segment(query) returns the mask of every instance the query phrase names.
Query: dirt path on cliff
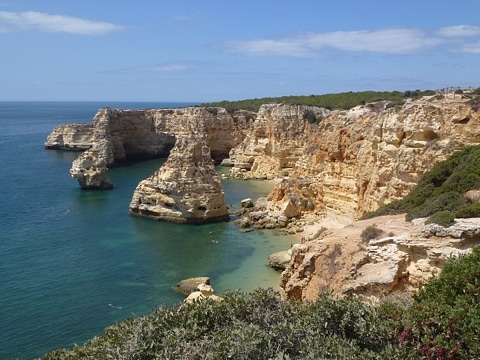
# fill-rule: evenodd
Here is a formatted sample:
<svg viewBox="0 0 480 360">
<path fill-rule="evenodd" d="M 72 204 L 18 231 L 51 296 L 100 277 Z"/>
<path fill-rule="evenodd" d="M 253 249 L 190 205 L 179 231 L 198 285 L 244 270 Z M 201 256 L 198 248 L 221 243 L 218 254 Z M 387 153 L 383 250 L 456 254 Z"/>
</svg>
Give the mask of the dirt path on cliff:
<svg viewBox="0 0 480 360">
<path fill-rule="evenodd" d="M 394 235 L 409 231 L 413 225 L 409 222 L 405 221 L 405 214 L 398 215 L 382 216 L 370 219 L 356 221 L 349 223 L 342 222 L 335 218 L 331 217 L 326 217 L 304 227 L 304 231 L 297 234 L 297 237 L 301 243 L 302 238 L 307 241 L 313 239 L 322 229 L 326 233 L 321 237 L 326 237 L 330 236 L 330 233 L 335 234 L 337 237 L 352 240 L 360 238 L 360 235 L 365 228 L 369 226 L 374 225 L 383 231 L 385 235 L 391 233 Z"/>
</svg>

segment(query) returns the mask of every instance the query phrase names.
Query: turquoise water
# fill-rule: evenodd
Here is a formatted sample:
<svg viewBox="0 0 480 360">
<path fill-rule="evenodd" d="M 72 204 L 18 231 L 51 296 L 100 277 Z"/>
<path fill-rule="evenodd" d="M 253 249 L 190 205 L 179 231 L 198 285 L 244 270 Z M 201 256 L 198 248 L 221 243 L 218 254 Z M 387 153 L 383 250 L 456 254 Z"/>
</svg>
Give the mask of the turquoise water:
<svg viewBox="0 0 480 360">
<path fill-rule="evenodd" d="M 126 167 L 110 169 L 109 175 L 116 188 L 111 191 L 82 191 L 68 173 L 70 166 L 77 153 L 44 150 L 43 145 L 49 132 L 58 124 L 79 121 L 90 122 L 99 107 L 143 108 L 177 106 L 181 104 L 75 103 L 42 103 L 0 102 L 0 200 L 0 358 L 33 358 L 57 348 L 79 344 L 100 333 L 106 326 L 128 317 L 145 314 L 160 304 L 176 304 L 184 298 L 171 289 L 179 280 L 195 276 L 210 276 L 217 294 L 236 289 L 248 291 L 261 286 L 276 286 L 280 275 L 265 264 L 269 253 L 287 248 L 294 238 L 269 232 L 241 233 L 231 222 L 201 226 L 179 225 L 153 221 L 128 215 L 128 205 L 136 185 L 161 165 L 162 160 L 153 160 Z M 264 196 L 270 188 L 266 183 L 228 180 L 223 182 L 227 203 L 236 208 L 242 198 Z M 112 304 L 120 308 L 112 308 L 107 305 Z"/>
</svg>

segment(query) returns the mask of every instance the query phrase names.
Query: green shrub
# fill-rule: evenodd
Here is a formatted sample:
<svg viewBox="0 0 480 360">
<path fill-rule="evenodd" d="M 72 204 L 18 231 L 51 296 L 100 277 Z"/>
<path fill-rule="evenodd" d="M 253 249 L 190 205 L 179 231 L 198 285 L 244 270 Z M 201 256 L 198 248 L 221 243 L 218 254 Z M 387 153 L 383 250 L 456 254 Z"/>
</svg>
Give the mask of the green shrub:
<svg viewBox="0 0 480 360">
<path fill-rule="evenodd" d="M 308 121 L 308 122 L 312 124 L 312 123 L 316 123 L 320 122 L 318 121 L 314 111 L 312 110 L 305 110 L 303 114 L 303 119 Z"/>
<path fill-rule="evenodd" d="M 357 298 L 334 298 L 329 294 L 323 293 L 314 302 L 282 301 L 273 290 L 259 289 L 249 293 L 234 292 L 225 294 L 223 302 L 207 301 L 179 306 L 162 306 L 148 315 L 125 320 L 109 327 L 100 335 L 80 346 L 54 351 L 45 355 L 43 360 L 72 359 L 400 359 L 480 359 L 480 249 L 477 245 L 470 254 L 448 260 L 439 277 L 432 280 L 414 296 L 413 303 L 407 298 L 393 302 L 391 298 L 377 306 L 371 306 L 363 303 Z"/>
<path fill-rule="evenodd" d="M 452 154 L 447 160 L 437 163 L 431 170 L 424 174 L 414 189 L 401 200 L 397 200 L 383 206 L 374 212 L 364 215 L 362 219 L 375 217 L 376 216 L 406 213 L 406 219 L 410 221 L 415 218 L 431 216 L 437 212 L 446 210 L 450 211 L 459 217 L 480 216 L 480 206 L 476 205 L 469 199 L 463 195 L 468 191 L 474 189 L 480 189 L 480 146 L 472 146 Z"/>
<path fill-rule="evenodd" d="M 455 216 L 451 211 L 445 210 L 443 211 L 439 211 L 430 216 L 425 223 L 428 224 L 434 223 L 444 227 L 448 227 L 454 224 L 455 222 Z"/>
<path fill-rule="evenodd" d="M 381 235 L 383 232 L 384 231 L 380 229 L 374 224 L 365 228 L 362 232 L 360 236 L 363 241 L 368 241 L 372 239 L 374 239 Z"/>
<path fill-rule="evenodd" d="M 396 332 L 397 342 L 401 351 L 412 356 L 430 359 L 480 359 L 480 307 L 479 303 L 480 295 L 480 249 L 477 245 L 470 255 L 453 258 L 448 261 L 439 277 L 430 281 L 427 286 L 419 291 L 415 298 L 414 304 L 407 309 Z"/>
<path fill-rule="evenodd" d="M 404 92 L 398 91 L 389 91 L 377 92 L 373 91 L 351 92 L 318 95 L 298 96 L 291 96 L 273 97 L 249 99 L 237 101 L 224 101 L 202 104 L 202 106 L 210 107 L 215 106 L 226 108 L 228 110 L 244 109 L 257 112 L 262 104 L 276 103 L 297 104 L 301 105 L 321 107 L 331 110 L 334 109 L 343 109 L 347 110 L 359 105 L 363 105 L 374 102 L 385 101 L 389 101 L 394 106 L 404 104 Z M 435 93 L 430 90 L 421 91 L 416 89 L 415 94 L 421 96 L 431 95 Z"/>
</svg>

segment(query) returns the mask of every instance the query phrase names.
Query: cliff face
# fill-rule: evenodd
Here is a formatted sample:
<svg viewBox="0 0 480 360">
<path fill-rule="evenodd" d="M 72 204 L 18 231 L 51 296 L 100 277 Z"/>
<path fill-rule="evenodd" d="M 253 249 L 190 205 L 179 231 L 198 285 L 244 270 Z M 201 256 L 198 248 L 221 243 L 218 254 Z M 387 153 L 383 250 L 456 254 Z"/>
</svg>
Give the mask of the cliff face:
<svg viewBox="0 0 480 360">
<path fill-rule="evenodd" d="M 46 149 L 81 151 L 89 149 L 93 143 L 93 124 L 77 123 L 72 124 L 65 124 L 56 126 L 47 138 L 47 141 L 44 145 Z"/>
<path fill-rule="evenodd" d="M 130 214 L 154 219 L 180 223 L 195 223 L 218 222 L 228 220 L 229 216 L 224 200 L 224 195 L 219 178 L 215 170 L 208 145 L 203 133 L 194 132 L 184 135 L 177 135 L 177 140 L 167 160 L 160 169 L 147 179 L 140 182 L 135 191 L 130 206 Z"/>
<path fill-rule="evenodd" d="M 267 178 L 280 175 L 281 163 L 286 151 L 273 152 L 271 144 L 277 144 L 276 136 L 282 135 L 287 138 L 292 131 L 292 150 L 288 156 L 293 159 L 301 152 L 301 156 L 293 164 L 288 187 L 282 182 L 271 195 L 270 209 L 281 208 L 287 202 L 294 203 L 301 212 L 310 211 L 320 215 L 333 216 L 349 222 L 369 211 L 375 210 L 385 203 L 404 197 L 415 185 L 421 176 L 436 163 L 445 159 L 455 151 L 480 142 L 480 112 L 470 106 L 463 100 L 437 100 L 434 96 L 417 100 L 408 100 L 404 106 L 386 108 L 384 103 L 357 107 L 347 111 L 331 111 L 325 114 L 317 128 L 307 129 L 307 125 L 300 126 L 301 119 L 294 126 L 297 132 L 282 122 L 278 122 L 275 129 L 265 135 L 257 136 L 258 122 L 265 118 L 260 114 L 241 146 L 231 151 L 237 162 L 249 155 L 255 165 L 258 159 L 268 159 L 268 165 L 262 165 Z M 256 177 L 262 172 L 253 166 L 249 170 L 244 166 L 243 177 Z M 293 139 L 297 139 L 297 147 L 293 150 Z M 250 149 L 256 150 L 256 157 L 250 156 L 255 152 Z M 245 150 L 244 156 L 236 155 Z M 270 144 L 261 147 L 254 144 Z"/>
<path fill-rule="evenodd" d="M 153 157 L 166 157 L 174 145 L 178 135 L 187 134 L 196 131 L 204 134 L 213 158 L 218 161 L 228 156 L 228 152 L 243 140 L 246 129 L 250 126 L 250 122 L 255 118 L 255 114 L 247 111 L 229 112 L 221 108 L 210 108 L 189 107 L 177 109 L 134 110 L 103 109 L 98 111 L 93 121 L 93 127 L 92 144 L 96 144 L 95 150 L 88 150 L 77 159 L 71 169 L 72 176 L 78 179 L 81 187 L 85 184 L 92 184 L 86 188 L 95 188 L 94 184 L 99 183 L 99 188 L 103 188 L 102 182 L 97 180 L 105 176 L 108 167 L 137 159 Z"/>
<path fill-rule="evenodd" d="M 416 219 L 412 223 L 406 222 L 404 214 L 394 216 L 386 216 L 355 222 L 341 229 L 325 230 L 316 239 L 307 239 L 291 248 L 292 259 L 281 276 L 281 286 L 284 290 L 283 296 L 287 298 L 296 298 L 302 300 L 313 300 L 323 291 L 332 292 L 337 295 L 358 295 L 374 301 L 394 291 L 409 291 L 424 285 L 434 276 L 438 275 L 451 255 L 458 255 L 468 253 L 474 245 L 480 244 L 480 219 L 457 219 L 455 225 L 445 228 L 435 224 L 424 225 L 425 219 Z M 363 240 L 361 235 L 364 229 L 375 224 L 383 232 L 377 239 Z"/>
<path fill-rule="evenodd" d="M 321 117 L 326 113 L 326 109 L 293 105 L 272 104 L 261 107 L 255 120 L 242 143 L 230 151 L 230 158 L 233 164 L 232 175 L 241 178 L 247 178 L 270 179 L 281 176 L 287 176 L 294 168 L 297 161 L 301 158 L 307 145 L 307 141 L 312 131 L 312 126 L 304 118 L 304 111 L 309 110 Z"/>
</svg>

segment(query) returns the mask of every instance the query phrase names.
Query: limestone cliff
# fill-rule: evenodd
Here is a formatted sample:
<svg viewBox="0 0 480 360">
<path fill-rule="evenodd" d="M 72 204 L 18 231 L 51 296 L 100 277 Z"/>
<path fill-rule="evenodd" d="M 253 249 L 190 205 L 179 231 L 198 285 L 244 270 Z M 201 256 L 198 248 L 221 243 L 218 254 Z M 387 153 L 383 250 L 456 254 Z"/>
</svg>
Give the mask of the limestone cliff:
<svg viewBox="0 0 480 360">
<path fill-rule="evenodd" d="M 49 135 L 45 144 L 44 145 L 46 149 L 81 151 L 89 149 L 93 143 L 93 125 L 84 123 L 73 123 L 69 124 L 57 125 Z"/>
<path fill-rule="evenodd" d="M 82 157 L 90 160 L 86 161 L 86 168 L 81 167 L 85 160 L 79 159 L 72 167 L 71 172 L 73 177 L 79 179 L 82 187 L 84 183 L 93 184 L 88 188 L 93 188 L 96 181 L 85 179 L 89 176 L 93 178 L 104 177 L 108 167 L 139 159 L 159 157 L 167 157 L 174 144 L 177 136 L 195 131 L 204 134 L 207 144 L 211 150 L 212 158 L 218 162 L 227 157 L 230 150 L 242 141 L 250 124 L 255 117 L 254 113 L 246 111 L 228 111 L 222 108 L 187 107 L 188 108 L 168 109 L 134 110 L 104 109 L 99 110 L 93 120 L 93 133 L 91 144 L 95 144 L 96 150 L 88 150 Z M 98 166 L 89 166 L 92 161 Z"/>
<path fill-rule="evenodd" d="M 289 121 L 271 121 L 272 127 L 265 126 L 273 109 L 294 109 L 287 106 L 265 108 L 261 111 L 243 143 L 230 153 L 236 159 L 234 171 L 241 172 L 243 177 L 273 177 L 281 175 L 281 164 L 286 162 L 285 157 L 292 159 L 289 181 L 280 183 L 270 196 L 268 207 L 274 212 L 287 206 L 298 216 L 306 212 L 314 212 L 321 216 L 333 216 L 349 222 L 369 211 L 375 210 L 383 204 L 403 197 L 413 188 L 421 176 L 436 163 L 445 159 L 455 151 L 480 142 L 480 110 L 469 105 L 464 99 L 442 99 L 432 96 L 419 99 L 410 99 L 402 106 L 389 107 L 388 103 L 382 102 L 356 107 L 350 110 L 337 110 L 325 112 L 317 128 L 300 123 L 307 122 L 299 118 L 301 111 L 297 110 L 291 127 Z M 276 138 L 281 138 L 281 143 L 291 145 L 279 147 Z M 247 166 L 237 164 L 253 164 L 249 170 Z M 268 130 L 260 133 L 259 128 Z"/>
<path fill-rule="evenodd" d="M 304 113 L 308 110 L 313 112 L 320 118 L 326 115 L 327 110 L 313 107 L 295 105 L 275 104 L 262 105 L 256 118 L 242 143 L 230 151 L 230 157 L 233 167 L 231 171 L 233 176 L 243 178 L 270 179 L 281 176 L 287 176 L 294 168 L 296 163 L 303 155 L 308 143 L 308 139 L 314 128 L 309 122 L 304 119 Z"/>
<path fill-rule="evenodd" d="M 78 180 L 79 184 L 82 189 L 92 189 L 97 190 L 108 189 L 112 189 L 113 185 L 106 175 L 108 168 L 107 159 L 112 158 L 110 144 L 105 140 L 100 141 L 94 142 L 92 147 L 78 156 L 78 158 L 73 161 L 70 171 L 72 177 Z"/>
<path fill-rule="evenodd" d="M 301 244 L 295 244 L 291 249 L 292 259 L 280 278 L 285 298 L 295 298 L 303 300 L 313 300 L 323 291 L 332 292 L 338 295 L 358 295 L 374 301 L 394 291 L 409 291 L 426 284 L 431 277 L 439 274 L 449 257 L 469 252 L 472 246 L 480 244 L 480 219 L 457 219 L 455 225 L 445 228 L 435 224 L 424 225 L 425 219 L 416 219 L 412 223 L 406 222 L 404 215 L 378 217 L 367 220 L 358 221 L 339 229 L 324 230 L 318 237 L 311 233 Z M 383 233 L 375 239 L 363 240 L 361 234 L 369 226 L 376 226 Z"/>
<path fill-rule="evenodd" d="M 229 219 L 229 213 L 224 201 L 224 194 L 220 180 L 215 170 L 205 135 L 200 132 L 193 132 L 189 134 L 177 135 L 177 140 L 167 160 L 160 169 L 147 179 L 140 182 L 135 190 L 130 206 L 130 214 L 143 216 L 154 219 L 180 223 L 201 223 L 225 221 Z"/>
</svg>

